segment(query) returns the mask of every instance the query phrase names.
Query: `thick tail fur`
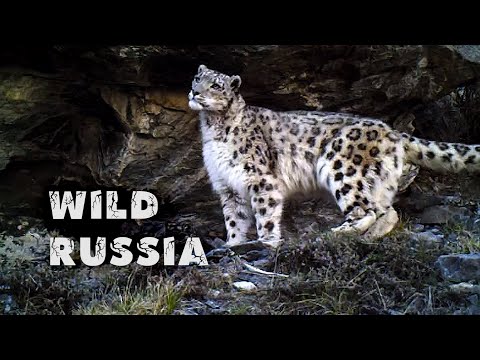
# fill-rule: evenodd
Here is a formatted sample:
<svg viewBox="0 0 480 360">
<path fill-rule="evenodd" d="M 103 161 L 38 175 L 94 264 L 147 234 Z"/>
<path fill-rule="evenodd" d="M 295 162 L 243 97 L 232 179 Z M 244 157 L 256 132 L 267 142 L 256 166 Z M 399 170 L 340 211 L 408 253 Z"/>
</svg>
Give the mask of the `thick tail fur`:
<svg viewBox="0 0 480 360">
<path fill-rule="evenodd" d="M 463 170 L 471 172 L 480 172 L 480 145 L 469 145 L 457 143 L 450 143 L 430 141 L 409 136 L 404 135 L 404 145 L 406 157 L 406 161 L 416 164 L 422 167 L 441 172 L 459 172 Z"/>
</svg>

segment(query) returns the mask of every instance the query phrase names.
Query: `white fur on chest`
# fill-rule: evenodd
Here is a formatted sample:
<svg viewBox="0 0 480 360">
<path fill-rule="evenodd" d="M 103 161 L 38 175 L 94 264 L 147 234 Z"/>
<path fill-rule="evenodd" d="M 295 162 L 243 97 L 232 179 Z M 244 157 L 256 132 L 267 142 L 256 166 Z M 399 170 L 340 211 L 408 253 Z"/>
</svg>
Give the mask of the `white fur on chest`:
<svg viewBox="0 0 480 360">
<path fill-rule="evenodd" d="M 234 149 L 232 144 L 228 142 L 226 143 L 214 139 L 214 132 L 209 128 L 202 128 L 202 134 L 204 138 L 203 151 L 204 164 L 209 175 L 214 190 L 218 192 L 226 187 L 230 188 L 239 193 L 240 196 L 244 197 L 248 197 L 247 184 L 245 173 L 241 164 L 237 162 L 233 167 L 233 155 Z"/>
</svg>

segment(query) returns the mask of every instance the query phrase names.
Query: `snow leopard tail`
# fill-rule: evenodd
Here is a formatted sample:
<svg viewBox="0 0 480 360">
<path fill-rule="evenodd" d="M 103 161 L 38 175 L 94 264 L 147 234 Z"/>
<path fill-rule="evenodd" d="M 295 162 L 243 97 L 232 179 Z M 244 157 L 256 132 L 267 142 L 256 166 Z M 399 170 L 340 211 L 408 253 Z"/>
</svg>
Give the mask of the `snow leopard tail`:
<svg viewBox="0 0 480 360">
<path fill-rule="evenodd" d="M 450 143 L 430 141 L 403 134 L 406 160 L 419 166 L 441 172 L 458 172 L 465 170 L 472 172 L 480 172 L 480 145 L 469 145 L 458 143 Z"/>
</svg>

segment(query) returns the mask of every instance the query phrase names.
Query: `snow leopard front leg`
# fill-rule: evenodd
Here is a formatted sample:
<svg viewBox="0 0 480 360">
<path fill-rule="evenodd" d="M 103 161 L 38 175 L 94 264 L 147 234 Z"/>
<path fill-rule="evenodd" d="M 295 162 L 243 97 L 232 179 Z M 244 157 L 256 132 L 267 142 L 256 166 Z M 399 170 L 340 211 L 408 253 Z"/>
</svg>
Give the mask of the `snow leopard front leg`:
<svg viewBox="0 0 480 360">
<path fill-rule="evenodd" d="M 278 247 L 283 241 L 281 234 L 281 221 L 284 199 L 279 181 L 271 175 L 261 177 L 256 177 L 249 187 L 251 195 L 251 203 L 253 211 L 255 215 L 258 240 L 274 248 Z"/>
<path fill-rule="evenodd" d="M 247 241 L 247 237 L 246 236 L 253 222 L 253 215 L 252 210 L 247 201 L 247 200 L 240 197 L 238 193 L 228 188 L 223 188 L 219 191 L 227 233 L 227 239 L 226 246 L 228 247 L 238 245 Z"/>
</svg>

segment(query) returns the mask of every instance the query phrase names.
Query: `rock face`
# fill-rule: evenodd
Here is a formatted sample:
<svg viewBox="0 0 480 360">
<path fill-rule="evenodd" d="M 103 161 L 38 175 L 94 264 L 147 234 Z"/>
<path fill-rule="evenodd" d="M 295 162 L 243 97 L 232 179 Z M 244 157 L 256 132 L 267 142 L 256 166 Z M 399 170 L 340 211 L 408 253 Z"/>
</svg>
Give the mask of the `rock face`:
<svg viewBox="0 0 480 360">
<path fill-rule="evenodd" d="M 162 202 L 186 214 L 193 213 L 217 218 L 220 214 L 216 198 L 212 195 L 202 160 L 197 115 L 188 109 L 187 97 L 192 77 L 201 63 L 224 72 L 241 75 L 243 81 L 242 92 L 247 102 L 279 110 L 320 109 L 331 111 L 345 111 L 382 118 L 402 130 L 410 131 L 425 107 L 460 86 L 477 81 L 480 71 L 479 46 L 287 46 L 269 45 L 265 46 L 120 46 L 106 47 L 90 46 L 14 47 L 2 49 L 0 60 L 0 210 L 21 213 L 35 213 L 47 187 L 53 184 L 114 187 L 154 191 Z"/>
</svg>

